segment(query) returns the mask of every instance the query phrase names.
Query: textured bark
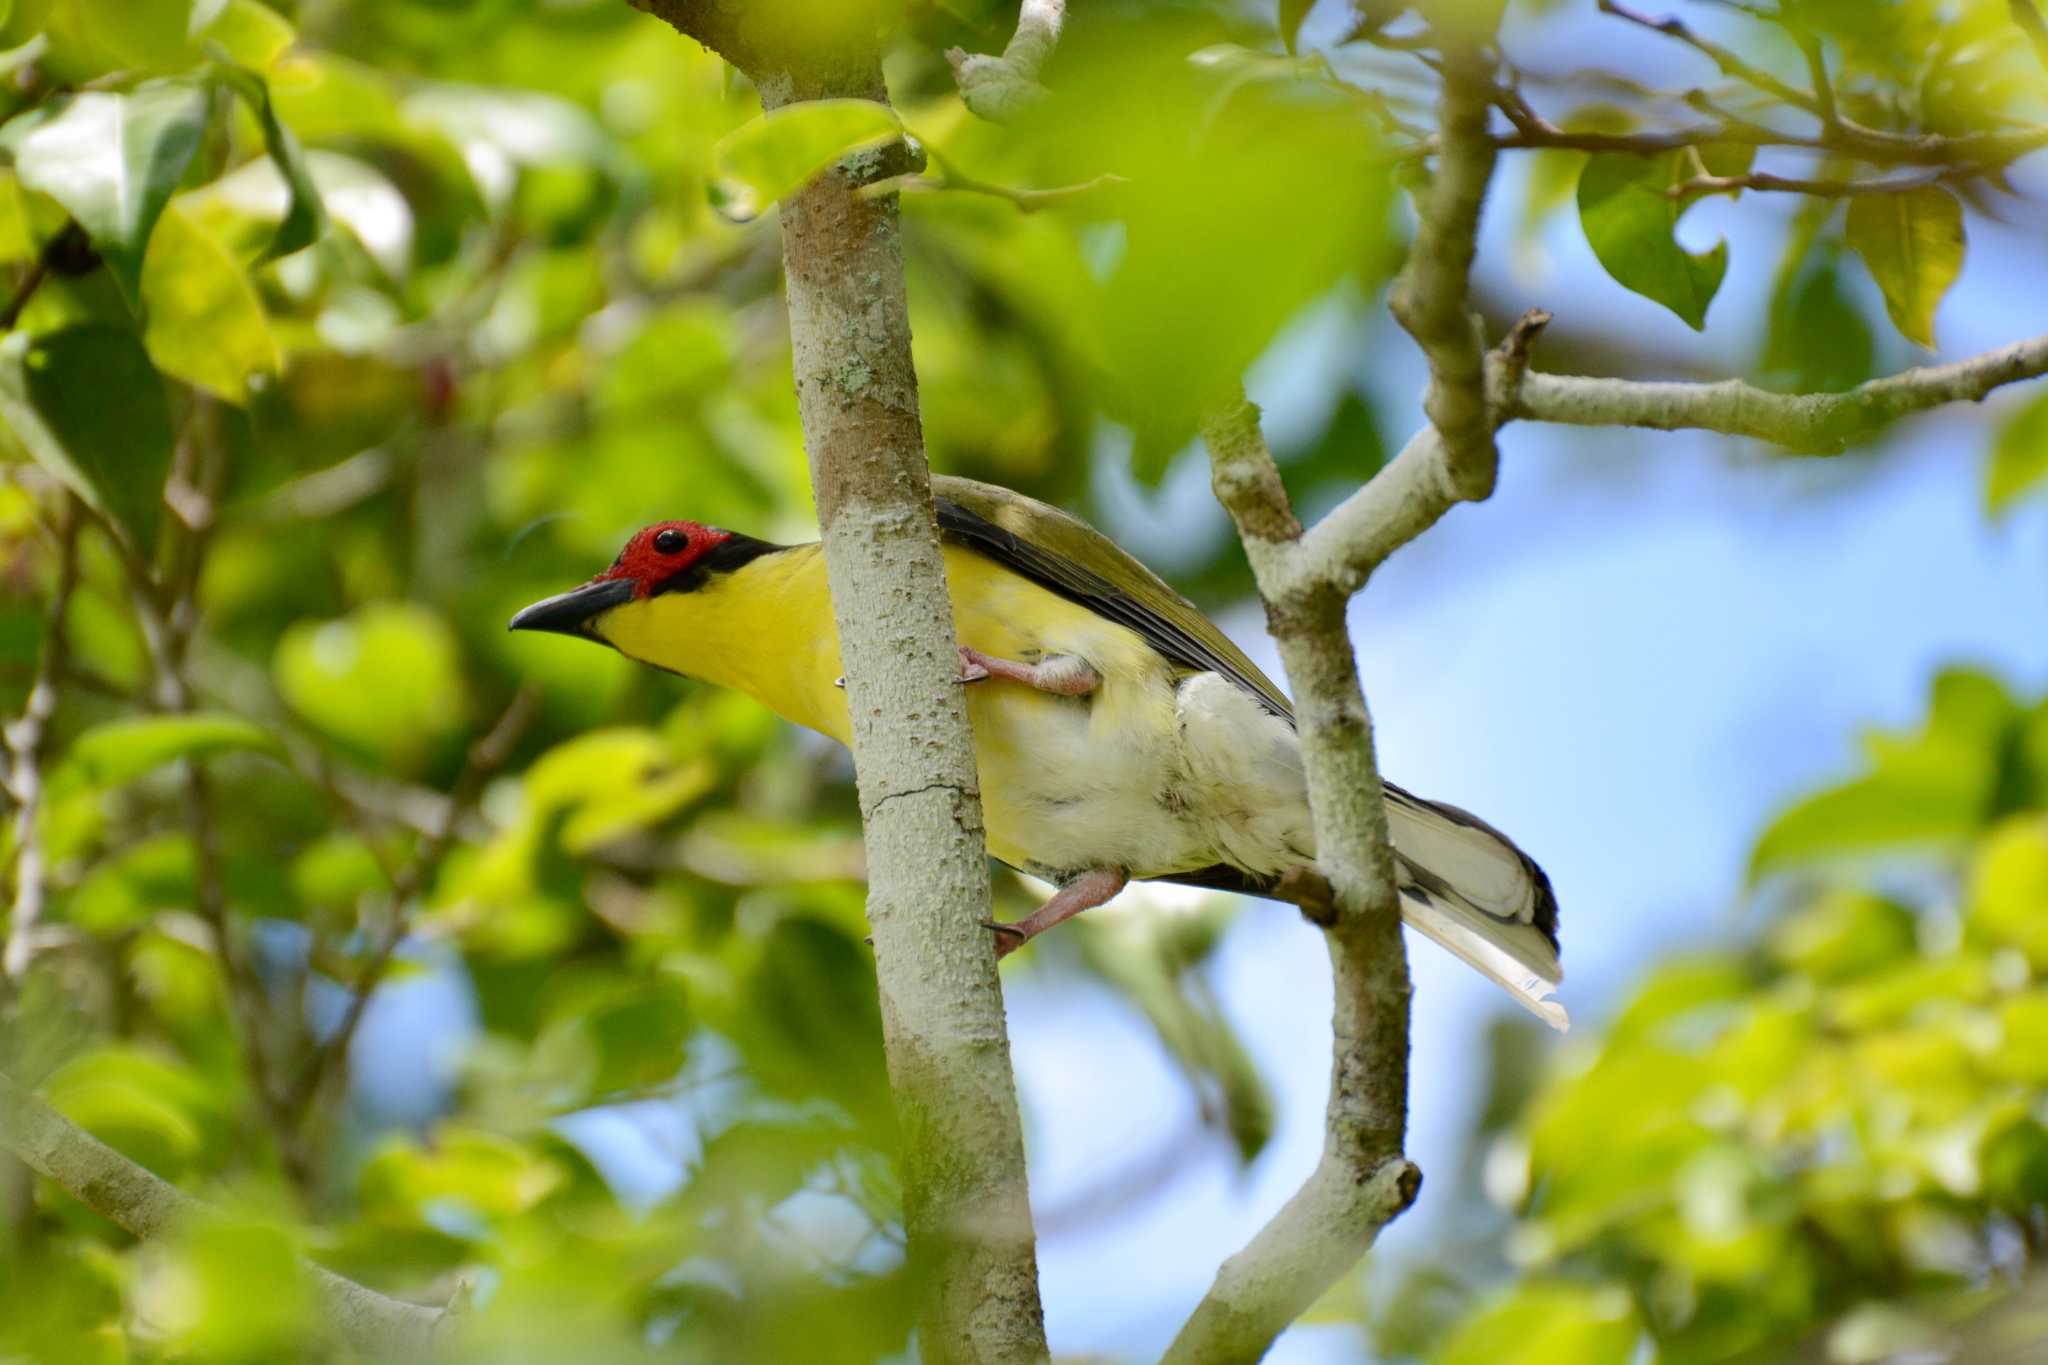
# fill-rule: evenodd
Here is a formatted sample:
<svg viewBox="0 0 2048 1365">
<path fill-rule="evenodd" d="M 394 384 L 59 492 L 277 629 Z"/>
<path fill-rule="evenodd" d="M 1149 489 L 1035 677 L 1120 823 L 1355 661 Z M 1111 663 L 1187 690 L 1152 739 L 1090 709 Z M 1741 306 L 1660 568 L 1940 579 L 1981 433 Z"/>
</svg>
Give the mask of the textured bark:
<svg viewBox="0 0 2048 1365">
<path fill-rule="evenodd" d="M 782 214 L 794 366 L 847 684 L 870 880 L 869 901 L 890 1074 L 901 1125 L 907 1228 L 925 1300 L 920 1317 L 922 1355 L 932 1362 L 1037 1360 L 1045 1355 L 1021 1132 L 989 916 L 989 886 L 977 778 L 919 422 L 895 195 L 860 200 L 846 176 L 834 172 L 784 203 Z"/>
<path fill-rule="evenodd" d="M 781 205 L 794 374 L 841 647 L 865 835 L 872 928 L 889 1073 L 899 1121 L 908 1241 L 919 1292 L 919 1351 L 928 1363 L 1040 1361 L 1046 1357 L 1022 1139 L 990 918 L 990 890 L 972 735 L 960 686 L 952 617 L 933 515 L 910 343 L 897 195 L 854 192 L 903 171 L 901 146 L 853 156 Z M 845 97 L 885 99 L 873 7 L 634 0 L 747 70 L 771 110 L 800 99 Z"/>
<path fill-rule="evenodd" d="M 1402 1155 L 1406 1121 L 1411 990 L 1385 811 L 1370 722 L 1345 621 L 1348 592 L 1298 574 L 1292 567 L 1305 545 L 1253 406 L 1240 400 L 1204 425 L 1215 491 L 1236 524 L 1255 573 L 1293 693 L 1321 871 L 1334 902 L 1326 935 L 1334 986 L 1332 1073 L 1322 1156 L 1306 1182 L 1241 1252 L 1229 1259 L 1162 1359 L 1168 1365 L 1257 1361 L 1285 1328 L 1369 1249 L 1381 1228 L 1413 1203 L 1422 1173 Z M 1384 473 L 1367 487 L 1389 492 Z"/>
<path fill-rule="evenodd" d="M 66 1119 L 7 1076 L 0 1074 L 0 1142 L 30 1166 L 99 1214 L 139 1238 L 161 1237 L 183 1224 L 212 1214 L 211 1208 L 124 1157 Z M 376 1357 L 401 1358 L 421 1354 L 433 1344 L 445 1317 L 442 1311 L 393 1299 L 311 1263 L 302 1264 L 332 1328 L 357 1350 Z"/>
</svg>

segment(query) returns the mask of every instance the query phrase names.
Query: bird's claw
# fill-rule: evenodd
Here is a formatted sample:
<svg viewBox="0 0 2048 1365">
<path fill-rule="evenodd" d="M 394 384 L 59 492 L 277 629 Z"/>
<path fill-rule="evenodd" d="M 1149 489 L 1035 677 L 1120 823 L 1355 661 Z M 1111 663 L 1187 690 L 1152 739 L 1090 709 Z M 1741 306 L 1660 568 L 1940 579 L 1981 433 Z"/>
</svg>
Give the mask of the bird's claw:
<svg viewBox="0 0 2048 1365">
<path fill-rule="evenodd" d="M 981 922 L 984 927 L 994 932 L 997 938 L 997 957 L 1000 959 L 1029 941 L 1032 935 L 1018 925 L 986 920 Z"/>
<path fill-rule="evenodd" d="M 988 679 L 991 675 L 988 669 L 982 666 L 974 656 L 974 652 L 965 646 L 959 646 L 960 671 L 956 681 L 963 685 Z"/>
</svg>

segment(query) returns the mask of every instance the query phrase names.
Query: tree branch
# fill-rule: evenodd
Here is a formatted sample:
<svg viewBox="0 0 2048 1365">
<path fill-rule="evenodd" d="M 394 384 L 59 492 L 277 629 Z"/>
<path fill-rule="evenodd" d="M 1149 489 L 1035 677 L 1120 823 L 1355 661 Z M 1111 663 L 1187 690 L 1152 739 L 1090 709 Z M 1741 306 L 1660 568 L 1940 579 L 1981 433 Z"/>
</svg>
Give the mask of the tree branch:
<svg viewBox="0 0 2048 1365">
<path fill-rule="evenodd" d="M 1204 424 L 1214 490 L 1239 530 L 1291 685 L 1316 842 L 1317 897 L 1326 897 L 1334 998 L 1332 1076 L 1322 1157 L 1306 1182 L 1242 1251 L 1228 1260 L 1162 1360 L 1168 1365 L 1258 1360 L 1278 1335 L 1371 1246 L 1381 1228 L 1414 1202 L 1422 1175 L 1405 1157 L 1411 991 L 1386 810 L 1367 708 L 1346 623 L 1347 603 L 1375 564 L 1459 502 L 1490 494 L 1498 465 L 1493 436 L 1507 393 L 1525 372 L 1529 347 L 1549 317 L 1533 313 L 1513 330 L 1490 365 L 1466 305 L 1471 260 L 1495 153 L 1487 125 L 1495 83 L 1481 34 L 1446 32 L 1437 176 L 1422 200 L 1417 238 L 1394 293 L 1393 310 L 1428 358 L 1431 378 L 1425 401 L 1431 424 L 1402 454 L 1313 530 L 1302 531 L 1252 406 L 1242 399 Z"/>
<path fill-rule="evenodd" d="M 0 1072 L 0 1142 L 27 1164 L 97 1213 L 139 1238 L 155 1238 L 214 1212 L 207 1205 L 132 1162 L 62 1116 L 6 1074 Z M 332 1327 L 356 1349 L 371 1356 L 413 1357 L 433 1345 L 444 1318 L 443 1312 L 388 1297 L 308 1261 L 302 1262 Z"/>
<path fill-rule="evenodd" d="M 1347 593 L 1292 572 L 1290 562 L 1302 549 L 1301 533 L 1252 405 L 1241 400 L 1203 425 L 1212 460 L 1212 483 L 1247 548 L 1294 696 L 1321 873 L 1334 903 L 1326 935 L 1334 986 L 1332 1075 L 1322 1156 L 1310 1177 L 1243 1250 L 1229 1259 L 1162 1359 L 1164 1365 L 1192 1365 L 1257 1360 L 1292 1321 L 1371 1246 L 1381 1228 L 1414 1202 L 1422 1175 L 1401 1153 L 1406 1117 L 1410 986 L 1385 811 L 1367 711 L 1345 622 Z"/>
<path fill-rule="evenodd" d="M 1475 42 L 1445 42 L 1439 104 L 1440 144 L 1436 177 L 1421 201 L 1417 236 L 1390 302 L 1394 315 L 1425 353 L 1431 375 L 1424 408 L 1442 443 L 1441 467 L 1454 496 L 1477 501 L 1491 495 L 1498 462 L 1487 412 L 1482 345 L 1467 308 L 1467 286 L 1480 214 L 1495 156 L 1487 125 L 1494 89 L 1491 64 Z"/>
<path fill-rule="evenodd" d="M 48 725 L 56 710 L 68 656 L 67 614 L 78 580 L 78 539 L 82 518 L 72 493 L 62 493 L 57 577 L 46 612 L 43 645 L 21 716 L 3 730 L 10 761 L 6 785 L 15 804 L 13 840 L 14 890 L 4 947 L 0 954 L 0 990 L 23 976 L 28 968 L 47 892 L 47 866 L 38 827 L 43 795 L 43 749 Z"/>
<path fill-rule="evenodd" d="M 934 520 L 913 365 L 897 195 L 860 196 L 861 185 L 902 171 L 899 148 L 847 158 L 781 204 L 793 368 L 840 645 L 869 876 L 868 911 L 876 959 L 886 1058 L 899 1122 L 909 1252 L 917 1286 L 920 1354 L 929 1362 L 1040 1362 L 1046 1355 L 1021 1128 L 989 912 L 990 890 L 973 740 L 961 691 L 952 613 Z M 886 98 L 873 7 L 636 0 L 748 70 L 770 109 L 805 98 Z M 763 36 L 760 12 L 780 10 L 780 32 Z M 1026 48 L 1049 51 L 1050 30 Z M 1047 8 L 1027 3 L 1027 20 Z"/>
<path fill-rule="evenodd" d="M 956 47 L 944 53 L 952 68 L 963 101 L 971 112 L 991 122 L 1007 122 L 1046 98 L 1047 92 L 1038 79 L 1043 66 L 1054 52 L 1064 17 L 1065 0 L 1021 0 L 1017 29 L 1000 57 L 967 53 Z"/>
<path fill-rule="evenodd" d="M 1712 383 L 1654 382 L 1530 373 L 1518 384 L 1505 409 L 1505 417 L 1587 426 L 1631 426 L 1663 430 L 1696 429 L 1753 437 L 1802 452 L 1832 453 L 1902 417 L 1950 403 L 1978 401 L 2001 386 L 2048 374 L 2048 333 L 1957 362 L 1912 369 L 1835 394 L 1779 394 L 1734 379 Z"/>
</svg>

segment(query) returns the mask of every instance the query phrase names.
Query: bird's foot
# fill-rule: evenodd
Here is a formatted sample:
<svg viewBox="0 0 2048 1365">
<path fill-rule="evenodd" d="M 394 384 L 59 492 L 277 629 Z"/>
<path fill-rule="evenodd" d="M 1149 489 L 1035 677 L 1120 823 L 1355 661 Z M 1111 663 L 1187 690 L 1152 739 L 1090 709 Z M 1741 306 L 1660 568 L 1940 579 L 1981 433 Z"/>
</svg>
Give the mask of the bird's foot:
<svg viewBox="0 0 2048 1365">
<path fill-rule="evenodd" d="M 960 653 L 963 683 L 992 677 L 1015 681 L 1055 695 L 1077 696 L 1089 694 L 1100 685 L 1101 680 L 1094 668 L 1078 656 L 1057 654 L 1035 665 L 991 656 L 966 646 L 960 646 Z"/>
<path fill-rule="evenodd" d="M 1030 915 L 1008 924 L 990 922 L 988 926 L 997 933 L 997 957 L 1001 959 L 1046 930 L 1082 912 L 1110 900 L 1127 884 L 1128 876 L 1121 868 L 1098 868 L 1081 873 L 1064 884 L 1059 891 Z"/>
</svg>

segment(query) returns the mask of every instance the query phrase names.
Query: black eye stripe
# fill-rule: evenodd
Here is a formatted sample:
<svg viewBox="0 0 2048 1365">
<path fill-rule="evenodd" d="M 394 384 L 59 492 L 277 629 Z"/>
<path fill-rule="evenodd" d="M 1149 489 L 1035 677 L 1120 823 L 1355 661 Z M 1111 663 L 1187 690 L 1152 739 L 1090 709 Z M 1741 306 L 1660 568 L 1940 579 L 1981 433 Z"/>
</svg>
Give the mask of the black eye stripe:
<svg viewBox="0 0 2048 1365">
<path fill-rule="evenodd" d="M 672 555 L 680 552 L 687 546 L 687 539 L 681 531 L 669 527 L 657 533 L 653 540 L 653 547 L 657 552 L 667 555 Z"/>
</svg>

